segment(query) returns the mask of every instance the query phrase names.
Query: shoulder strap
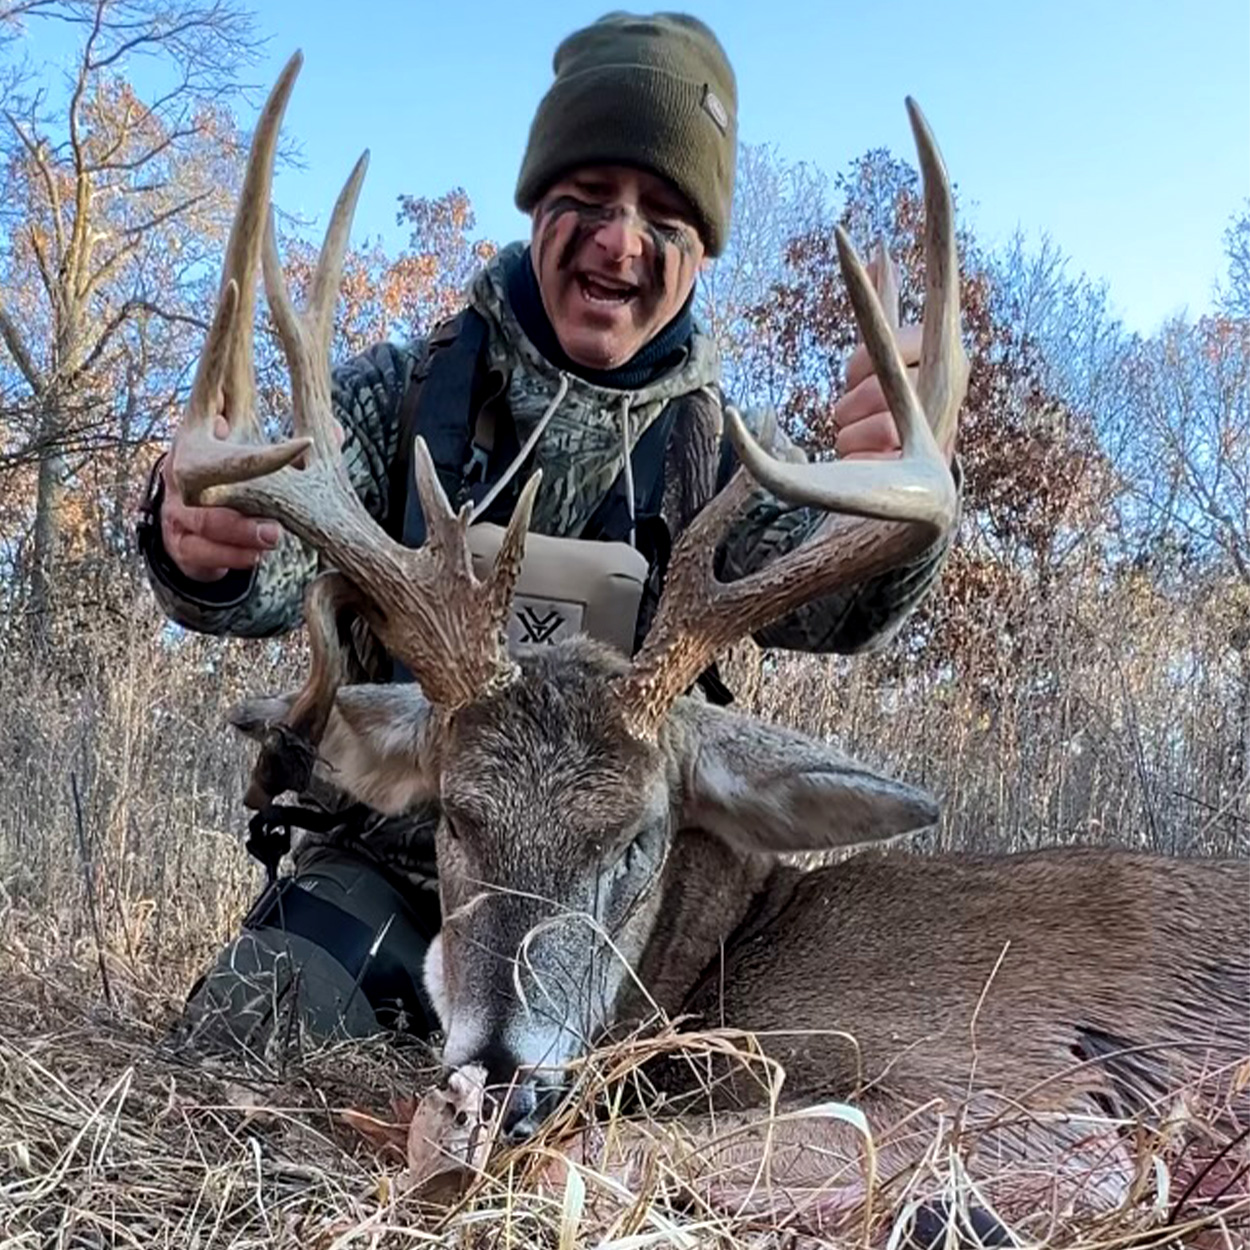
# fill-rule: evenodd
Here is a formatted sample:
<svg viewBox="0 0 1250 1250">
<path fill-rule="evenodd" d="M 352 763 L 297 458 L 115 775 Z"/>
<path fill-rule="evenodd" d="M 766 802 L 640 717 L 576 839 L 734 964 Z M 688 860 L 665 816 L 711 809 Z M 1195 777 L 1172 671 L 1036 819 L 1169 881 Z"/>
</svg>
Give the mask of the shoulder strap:
<svg viewBox="0 0 1250 1250">
<path fill-rule="evenodd" d="M 425 525 L 415 490 L 411 489 L 413 443 L 418 432 L 426 440 L 441 484 L 454 504 L 459 497 L 472 436 L 471 423 L 475 393 L 484 371 L 487 325 L 474 309 L 465 309 L 430 338 L 430 360 L 422 375 L 411 379 L 401 403 L 396 454 L 390 475 L 390 505 L 385 527 L 391 536 L 409 546 L 419 546 L 425 540 Z"/>
<path fill-rule="evenodd" d="M 634 649 L 640 648 L 651 625 L 663 587 L 672 548 L 680 536 L 729 478 L 721 443 L 733 447 L 723 435 L 723 399 L 718 387 L 683 396 L 669 404 L 671 420 L 667 437 L 659 449 L 656 489 L 660 498 L 649 557 L 652 565 L 638 618 Z M 733 695 L 721 679 L 715 662 L 696 680 L 710 702 L 724 706 L 733 702 Z"/>
</svg>

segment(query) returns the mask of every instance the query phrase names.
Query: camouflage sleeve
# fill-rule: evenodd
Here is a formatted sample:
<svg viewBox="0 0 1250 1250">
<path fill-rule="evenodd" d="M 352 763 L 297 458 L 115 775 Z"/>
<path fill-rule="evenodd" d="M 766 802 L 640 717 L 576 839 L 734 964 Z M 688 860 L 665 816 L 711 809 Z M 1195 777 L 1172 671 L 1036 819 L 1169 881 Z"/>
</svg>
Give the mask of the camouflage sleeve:
<svg viewBox="0 0 1250 1250">
<path fill-rule="evenodd" d="M 301 541 L 284 532 L 280 546 L 265 556 L 255 570 L 235 570 L 216 583 L 195 582 L 181 573 L 163 550 L 158 511 L 145 528 L 147 539 L 141 542 L 155 596 L 168 616 L 179 625 L 202 633 L 243 637 L 267 637 L 290 630 L 301 621 L 304 589 L 319 570 L 319 557 Z M 333 373 L 332 400 L 335 416 L 344 428 L 343 457 L 353 486 L 370 514 L 381 521 L 389 507 L 389 473 L 396 454 L 402 400 L 411 379 L 428 357 L 427 341 L 419 340 L 401 347 L 391 343 L 381 343 L 339 366 Z"/>
<path fill-rule="evenodd" d="M 948 535 L 911 563 L 808 604 L 757 633 L 756 640 L 761 646 L 808 652 L 849 654 L 877 649 L 887 643 L 932 588 L 949 550 L 951 539 Z M 736 580 L 805 543 L 828 516 L 822 509 L 789 506 L 764 489 L 757 489 L 718 552 L 719 574 L 723 580 Z M 744 420 L 753 433 L 780 458 L 798 460 L 806 458 L 777 427 L 770 413 L 743 411 Z M 962 473 L 957 459 L 953 471 L 962 504 Z M 722 468 L 723 481 L 735 462 L 728 450 Z"/>
</svg>

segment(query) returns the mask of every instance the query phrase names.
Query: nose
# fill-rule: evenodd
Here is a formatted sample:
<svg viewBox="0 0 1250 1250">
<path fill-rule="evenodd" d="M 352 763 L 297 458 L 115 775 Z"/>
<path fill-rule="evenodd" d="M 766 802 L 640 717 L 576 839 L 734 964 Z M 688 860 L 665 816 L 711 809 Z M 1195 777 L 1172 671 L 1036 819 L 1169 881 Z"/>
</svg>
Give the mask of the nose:
<svg viewBox="0 0 1250 1250">
<path fill-rule="evenodd" d="M 479 1066 L 485 1070 L 487 1100 L 503 1101 L 500 1122 L 501 1133 L 509 1143 L 519 1143 L 526 1140 L 536 1132 L 559 1090 L 524 1071 L 517 1055 L 508 1047 L 498 1043 L 491 1043 L 479 1050 L 464 1066 Z"/>
<path fill-rule="evenodd" d="M 513 1144 L 524 1142 L 534 1135 L 541 1122 L 539 1110 L 542 1099 L 536 1083 L 532 1079 L 514 1083 L 507 1091 L 500 1127 L 505 1140 Z"/>
<path fill-rule="evenodd" d="M 625 208 L 612 213 L 601 225 L 594 236 L 599 247 L 608 254 L 611 259 L 618 261 L 641 255 L 643 247 L 641 222 L 636 213 Z"/>
</svg>

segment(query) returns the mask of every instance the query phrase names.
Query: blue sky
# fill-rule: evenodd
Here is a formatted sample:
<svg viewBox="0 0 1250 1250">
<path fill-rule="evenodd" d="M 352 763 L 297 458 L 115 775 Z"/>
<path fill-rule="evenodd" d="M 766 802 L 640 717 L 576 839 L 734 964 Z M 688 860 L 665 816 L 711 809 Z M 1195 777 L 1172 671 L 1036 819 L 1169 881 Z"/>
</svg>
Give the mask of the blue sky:
<svg viewBox="0 0 1250 1250">
<path fill-rule="evenodd" d="M 1047 230 L 1078 270 L 1108 280 L 1114 306 L 1133 329 L 1150 330 L 1171 311 L 1204 312 L 1222 268 L 1221 232 L 1250 193 L 1250 4 L 1245 0 L 1196 0 L 1186 7 L 1154 0 L 1051 0 L 1043 4 L 948 1 L 692 0 L 687 7 L 714 27 L 734 62 L 740 95 L 740 137 L 775 144 L 787 159 L 810 161 L 832 175 L 867 148 L 883 145 L 912 158 L 903 97 L 914 94 L 929 118 L 973 225 L 984 242 L 1002 241 L 1017 225 L 1033 236 Z M 480 233 L 502 241 L 525 233 L 526 222 L 512 205 L 513 184 L 534 106 L 551 80 L 551 54 L 562 35 L 614 7 L 611 0 L 415 0 L 259 0 L 258 31 L 271 39 L 258 73 L 265 88 L 291 50 L 302 47 L 306 61 L 287 115 L 288 132 L 302 144 L 307 169 L 284 173 L 275 192 L 282 207 L 322 220 L 359 150 L 371 148 L 371 166 L 357 217 L 357 232 L 403 242 L 393 215 L 399 193 L 434 195 L 462 184 L 477 207 Z"/>
</svg>

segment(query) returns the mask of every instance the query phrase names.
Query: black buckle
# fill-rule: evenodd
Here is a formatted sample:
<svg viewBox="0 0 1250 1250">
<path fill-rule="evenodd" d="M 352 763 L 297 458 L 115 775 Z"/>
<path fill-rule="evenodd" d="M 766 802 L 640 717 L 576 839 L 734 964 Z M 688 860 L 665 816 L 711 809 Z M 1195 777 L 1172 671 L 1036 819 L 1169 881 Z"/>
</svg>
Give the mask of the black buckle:
<svg viewBox="0 0 1250 1250">
<path fill-rule="evenodd" d="M 272 806 L 258 811 L 248 822 L 249 836 L 245 845 L 249 854 L 263 865 L 266 871 L 268 884 L 272 886 L 276 882 L 278 870 L 281 860 L 291 849 L 291 824 L 281 819 L 281 810 Z"/>
<path fill-rule="evenodd" d="M 274 884 L 281 859 L 290 851 L 292 830 L 296 828 L 323 833 L 329 832 L 346 824 L 353 813 L 361 810 L 361 804 L 335 813 L 293 805 L 270 804 L 251 817 L 248 824 L 249 836 L 245 845 L 248 852 L 265 866 L 269 884 Z"/>
</svg>

